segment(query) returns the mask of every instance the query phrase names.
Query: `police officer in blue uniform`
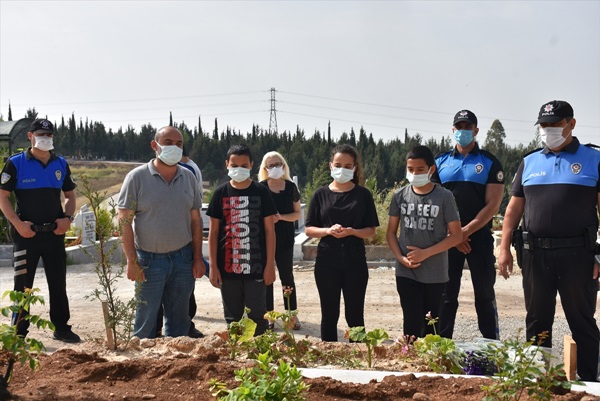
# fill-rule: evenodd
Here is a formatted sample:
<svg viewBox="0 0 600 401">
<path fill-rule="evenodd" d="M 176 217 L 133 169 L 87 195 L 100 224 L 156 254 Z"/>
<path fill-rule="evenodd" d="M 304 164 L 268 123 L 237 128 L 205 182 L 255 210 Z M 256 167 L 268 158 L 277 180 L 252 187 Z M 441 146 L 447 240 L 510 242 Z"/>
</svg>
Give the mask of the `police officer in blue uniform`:
<svg viewBox="0 0 600 401">
<path fill-rule="evenodd" d="M 440 335 L 452 339 L 458 305 L 458 300 L 464 263 L 468 261 L 475 297 L 475 306 L 478 318 L 478 325 L 483 337 L 493 339 L 499 339 L 499 329 L 494 287 L 496 276 L 494 250 L 494 243 L 491 230 L 492 217 L 498 212 L 504 189 L 504 173 L 500 162 L 495 156 L 479 147 L 475 139 L 479 131 L 477 117 L 469 110 L 462 110 L 456 113 L 453 122 L 453 131 L 457 146 L 451 151 L 438 155 L 436 161 L 438 175 L 433 177 L 432 181 L 438 182 L 453 193 L 459 210 L 463 237 L 461 243 L 448 251 L 449 267 L 449 279 L 444 292 L 442 313 L 440 319 Z"/>
<path fill-rule="evenodd" d="M 594 316 L 597 298 L 599 265 L 594 259 L 598 226 L 598 206 L 600 202 L 600 151 L 590 146 L 584 146 L 572 135 L 576 122 L 571 105 L 564 101 L 553 100 L 542 105 L 537 120 L 544 148 L 536 150 L 525 156 L 517 172 L 511 188 L 511 197 L 504 220 L 501 248 L 498 259 L 500 272 L 507 279 L 512 271 L 513 259 L 510 249 L 511 235 L 524 214 L 522 229 L 514 232 L 519 236 L 520 249 L 524 294 L 527 314 L 526 323 L 528 339 L 547 331 L 549 335 L 541 345 L 552 347 L 552 328 L 555 312 L 557 291 L 560 296 L 565 315 L 577 346 L 577 369 L 579 377 L 585 381 L 596 381 L 598 376 L 598 362 L 600 335 Z"/>
<path fill-rule="evenodd" d="M 14 244 L 14 289 L 21 292 L 26 288 L 32 288 L 39 259 L 42 258 L 49 290 L 50 319 L 55 326 L 54 338 L 64 342 L 75 343 L 80 341 L 80 337 L 72 331 L 68 323 L 70 316 L 68 299 L 66 289 L 66 255 L 64 241 L 65 232 L 69 229 L 75 209 L 75 185 L 71 178 L 70 169 L 65 159 L 52 152 L 54 129 L 52 123 L 45 119 L 35 119 L 31 125 L 28 134 L 32 147 L 8 159 L 0 175 L 0 209 L 11 224 L 11 234 Z M 28 334 L 29 320 L 21 320 L 18 325 L 18 334 L 24 336 Z M 13 209 L 10 199 L 12 191 L 15 195 L 17 208 Z M 65 197 L 65 207 L 64 212 L 61 199 L 61 190 Z M 15 314 L 13 324 L 17 323 Z"/>
</svg>

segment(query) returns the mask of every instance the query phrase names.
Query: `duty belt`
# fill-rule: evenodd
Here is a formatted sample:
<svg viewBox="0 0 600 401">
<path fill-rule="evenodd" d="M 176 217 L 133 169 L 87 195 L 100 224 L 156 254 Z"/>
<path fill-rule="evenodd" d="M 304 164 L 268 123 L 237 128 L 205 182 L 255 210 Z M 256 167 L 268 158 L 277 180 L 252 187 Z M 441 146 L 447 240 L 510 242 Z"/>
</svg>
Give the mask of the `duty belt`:
<svg viewBox="0 0 600 401">
<path fill-rule="evenodd" d="M 585 246 L 585 239 L 582 237 L 576 237 L 574 238 L 533 238 L 533 244 L 534 248 L 551 249 L 564 248 L 577 247 L 581 247 Z"/>
<path fill-rule="evenodd" d="M 30 226 L 33 232 L 50 232 L 54 231 L 57 227 L 57 223 L 53 222 L 53 223 L 33 224 Z"/>
</svg>

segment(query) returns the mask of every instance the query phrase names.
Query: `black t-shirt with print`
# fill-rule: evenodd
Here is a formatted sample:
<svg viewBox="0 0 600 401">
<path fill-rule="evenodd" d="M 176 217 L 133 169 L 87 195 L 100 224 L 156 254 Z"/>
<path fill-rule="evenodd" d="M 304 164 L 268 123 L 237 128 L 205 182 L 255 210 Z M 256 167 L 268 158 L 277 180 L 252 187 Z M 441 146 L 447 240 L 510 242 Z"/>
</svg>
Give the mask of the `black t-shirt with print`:
<svg viewBox="0 0 600 401">
<path fill-rule="evenodd" d="M 357 229 L 380 226 L 373 198 L 371 192 L 362 186 L 357 185 L 348 192 L 334 192 L 326 186 L 317 189 L 314 193 L 310 203 L 305 226 L 322 227 L 330 227 L 335 224 Z M 332 263 L 339 262 L 344 255 L 346 261 L 350 257 L 359 262 L 366 260 L 364 240 L 355 236 L 349 236 L 339 239 L 332 236 L 325 236 L 319 241 L 317 256 L 317 261 Z"/>
<path fill-rule="evenodd" d="M 288 214 L 294 212 L 294 203 L 300 200 L 300 194 L 294 182 L 285 180 L 285 189 L 277 193 L 276 193 L 269 190 L 279 214 Z M 294 223 L 281 220 L 275 224 L 276 240 L 276 245 L 277 249 L 281 249 L 293 247 L 295 234 Z M 260 183 L 269 189 L 268 184 L 266 180 Z"/>
<path fill-rule="evenodd" d="M 278 213 L 268 189 L 253 181 L 248 188 L 242 190 L 236 189 L 228 182 L 217 188 L 209 204 L 206 214 L 212 218 L 220 219 L 220 224 L 218 240 L 217 264 L 223 279 L 262 279 L 266 258 L 266 243 L 263 218 Z"/>
</svg>

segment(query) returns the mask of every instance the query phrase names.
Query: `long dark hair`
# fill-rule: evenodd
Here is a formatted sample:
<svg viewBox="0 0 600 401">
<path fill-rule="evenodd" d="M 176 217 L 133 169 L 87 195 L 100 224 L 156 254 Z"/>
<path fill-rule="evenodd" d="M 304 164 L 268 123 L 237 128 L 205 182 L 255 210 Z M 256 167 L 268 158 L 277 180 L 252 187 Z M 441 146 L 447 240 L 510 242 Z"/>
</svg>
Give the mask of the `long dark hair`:
<svg viewBox="0 0 600 401">
<path fill-rule="evenodd" d="M 351 180 L 354 184 L 361 185 L 362 183 L 362 170 L 361 163 L 359 155 L 357 151 L 353 146 L 347 144 L 343 144 L 337 146 L 332 149 L 331 154 L 330 161 L 332 162 L 335 155 L 339 153 L 346 154 L 350 155 L 354 160 L 355 170 L 353 179 Z"/>
</svg>

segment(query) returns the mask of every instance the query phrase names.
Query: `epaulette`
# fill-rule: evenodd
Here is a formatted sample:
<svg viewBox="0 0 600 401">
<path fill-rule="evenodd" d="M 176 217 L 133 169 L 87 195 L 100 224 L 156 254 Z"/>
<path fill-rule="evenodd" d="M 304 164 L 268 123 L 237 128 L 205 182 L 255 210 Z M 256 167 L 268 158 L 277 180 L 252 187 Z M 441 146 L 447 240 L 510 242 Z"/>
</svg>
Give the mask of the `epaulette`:
<svg viewBox="0 0 600 401">
<path fill-rule="evenodd" d="M 593 143 L 590 143 L 583 145 L 587 147 L 593 148 L 598 151 L 600 151 L 600 147 L 599 145 L 591 144 Z"/>
<path fill-rule="evenodd" d="M 536 149 L 535 149 L 527 153 L 523 156 L 523 158 L 533 153 L 540 151 L 544 149 L 545 148 L 541 147 Z"/>
<path fill-rule="evenodd" d="M 450 152 L 452 151 L 440 151 L 442 152 L 438 152 L 434 157 L 434 159 L 436 159 L 441 156 Z"/>
</svg>

